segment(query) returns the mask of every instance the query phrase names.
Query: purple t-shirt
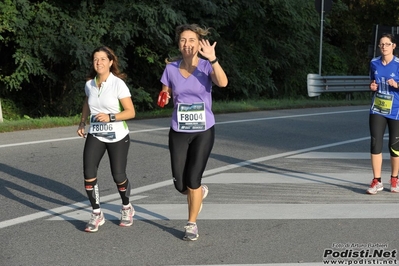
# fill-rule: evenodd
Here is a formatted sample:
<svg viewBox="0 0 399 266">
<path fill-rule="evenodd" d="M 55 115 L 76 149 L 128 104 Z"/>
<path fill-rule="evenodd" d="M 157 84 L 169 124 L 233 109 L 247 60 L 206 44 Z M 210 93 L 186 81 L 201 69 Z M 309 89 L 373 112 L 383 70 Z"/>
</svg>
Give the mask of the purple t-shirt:
<svg viewBox="0 0 399 266">
<path fill-rule="evenodd" d="M 172 129 L 179 132 L 195 132 L 204 131 L 212 127 L 215 123 L 215 119 L 212 110 L 212 82 L 210 74 L 212 73 L 213 69 L 208 60 L 199 59 L 197 67 L 191 75 L 187 78 L 183 77 L 179 70 L 179 66 L 182 60 L 180 60 L 167 64 L 161 78 L 161 82 L 172 90 L 172 94 L 174 107 L 171 124 Z"/>
</svg>

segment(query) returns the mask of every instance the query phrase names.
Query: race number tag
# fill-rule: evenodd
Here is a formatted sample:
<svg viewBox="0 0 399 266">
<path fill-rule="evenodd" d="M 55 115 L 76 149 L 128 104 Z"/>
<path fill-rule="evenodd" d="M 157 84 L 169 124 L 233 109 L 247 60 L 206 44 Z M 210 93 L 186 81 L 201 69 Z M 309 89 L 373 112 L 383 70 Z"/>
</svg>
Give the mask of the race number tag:
<svg viewBox="0 0 399 266">
<path fill-rule="evenodd" d="M 393 101 L 393 95 L 387 94 L 376 93 L 373 104 L 371 110 L 386 115 L 391 113 Z"/>
<path fill-rule="evenodd" d="M 120 122 L 105 123 L 101 122 L 97 122 L 94 117 L 93 115 L 90 120 L 90 126 L 89 133 L 90 133 L 95 136 L 99 137 L 103 137 L 109 139 L 115 139 L 116 137 L 115 128 L 115 124 Z"/>
<path fill-rule="evenodd" d="M 179 130 L 205 130 L 206 126 L 205 105 L 204 103 L 199 103 L 189 104 L 179 103 L 178 106 L 177 112 L 177 116 L 179 128 Z"/>
</svg>

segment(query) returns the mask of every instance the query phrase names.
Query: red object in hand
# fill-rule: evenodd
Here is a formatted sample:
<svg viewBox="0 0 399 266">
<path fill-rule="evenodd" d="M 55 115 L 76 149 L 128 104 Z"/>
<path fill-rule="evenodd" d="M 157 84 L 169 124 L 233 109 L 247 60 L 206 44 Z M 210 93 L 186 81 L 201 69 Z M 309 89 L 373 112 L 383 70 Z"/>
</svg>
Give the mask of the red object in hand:
<svg viewBox="0 0 399 266">
<path fill-rule="evenodd" d="M 161 91 L 158 97 L 158 101 L 157 102 L 158 106 L 163 107 L 165 106 L 166 101 L 168 98 L 168 93 L 164 91 Z"/>
</svg>

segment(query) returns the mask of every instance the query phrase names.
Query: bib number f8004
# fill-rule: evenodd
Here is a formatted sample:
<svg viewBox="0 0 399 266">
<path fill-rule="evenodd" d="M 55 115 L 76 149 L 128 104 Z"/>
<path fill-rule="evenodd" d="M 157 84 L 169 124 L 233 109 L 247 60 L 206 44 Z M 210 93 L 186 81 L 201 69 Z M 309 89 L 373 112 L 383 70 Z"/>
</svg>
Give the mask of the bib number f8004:
<svg viewBox="0 0 399 266">
<path fill-rule="evenodd" d="M 177 117 L 179 126 L 179 130 L 190 131 L 194 131 L 205 130 L 206 126 L 205 104 L 203 103 L 195 103 L 191 104 L 179 103 L 177 110 Z"/>
</svg>

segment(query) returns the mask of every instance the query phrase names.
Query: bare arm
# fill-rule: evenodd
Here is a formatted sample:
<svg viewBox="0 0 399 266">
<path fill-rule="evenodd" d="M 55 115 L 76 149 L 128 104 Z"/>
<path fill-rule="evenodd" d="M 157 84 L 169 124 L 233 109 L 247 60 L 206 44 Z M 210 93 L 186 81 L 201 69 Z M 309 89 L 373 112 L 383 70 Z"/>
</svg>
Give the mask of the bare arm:
<svg viewBox="0 0 399 266">
<path fill-rule="evenodd" d="M 120 101 L 122 105 L 124 110 L 122 112 L 115 114 L 116 120 L 127 120 L 131 119 L 135 117 L 135 109 L 131 97 L 128 97 L 120 99 Z"/>
<path fill-rule="evenodd" d="M 219 87 L 226 87 L 228 83 L 228 79 L 223 69 L 219 63 L 216 56 L 215 51 L 216 42 L 214 42 L 211 46 L 208 40 L 203 39 L 200 41 L 200 45 L 201 49 L 199 50 L 200 54 L 207 58 L 210 62 L 217 61 L 212 64 L 213 70 L 211 74 L 211 78 L 213 83 Z"/>
<path fill-rule="evenodd" d="M 85 129 L 86 121 L 89 115 L 90 110 L 88 104 L 88 97 L 86 96 L 83 104 L 82 111 L 81 119 L 79 124 L 77 132 L 79 136 L 84 137 L 85 137 Z"/>
<path fill-rule="evenodd" d="M 219 87 L 226 87 L 228 83 L 228 79 L 223 69 L 219 63 L 218 60 L 216 63 L 212 64 L 213 70 L 213 71 L 211 74 L 211 78 L 213 83 Z"/>
</svg>

